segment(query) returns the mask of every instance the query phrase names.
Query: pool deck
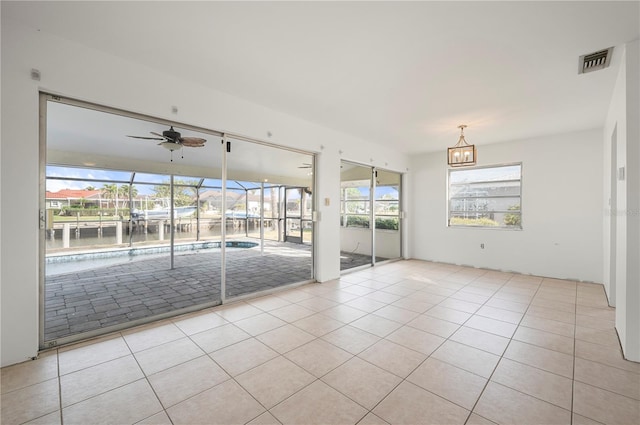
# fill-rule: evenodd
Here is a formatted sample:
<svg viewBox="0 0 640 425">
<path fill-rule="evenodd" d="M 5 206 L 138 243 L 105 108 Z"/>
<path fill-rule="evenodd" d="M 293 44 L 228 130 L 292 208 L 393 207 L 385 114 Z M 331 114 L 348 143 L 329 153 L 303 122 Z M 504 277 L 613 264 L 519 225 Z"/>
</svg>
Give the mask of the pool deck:
<svg viewBox="0 0 640 425">
<path fill-rule="evenodd" d="M 220 302 L 221 253 L 216 250 L 180 252 L 174 256 L 174 269 L 170 268 L 170 255 L 155 255 L 147 259 L 135 257 L 130 261 L 114 264 L 91 262 L 91 267 L 80 267 L 75 270 L 47 276 L 45 287 L 45 342 L 146 318 L 205 304 Z M 310 246 L 290 243 L 265 242 L 264 256 L 259 248 L 226 249 L 226 297 L 231 298 L 312 279 L 312 262 Z M 341 253 L 341 268 L 345 269 L 368 264 L 371 257 L 348 253 Z"/>
</svg>

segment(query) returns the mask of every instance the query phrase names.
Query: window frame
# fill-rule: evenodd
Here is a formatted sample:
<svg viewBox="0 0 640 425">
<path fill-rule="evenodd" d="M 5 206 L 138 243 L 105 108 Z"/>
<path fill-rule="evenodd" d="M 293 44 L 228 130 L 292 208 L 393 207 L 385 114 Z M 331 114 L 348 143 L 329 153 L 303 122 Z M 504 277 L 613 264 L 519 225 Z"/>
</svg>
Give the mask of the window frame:
<svg viewBox="0 0 640 425">
<path fill-rule="evenodd" d="M 512 162 L 508 163 L 504 163 L 471 167 L 457 168 L 447 168 L 446 191 L 447 208 L 446 223 L 446 228 L 461 228 L 484 229 L 516 231 L 521 231 L 524 229 L 523 222 L 523 179 L 524 174 L 522 162 Z M 497 169 L 505 167 L 512 167 L 517 166 L 520 168 L 519 179 L 483 180 L 476 180 L 465 183 L 472 185 L 486 183 L 494 183 L 498 182 L 502 183 L 519 182 L 519 193 L 515 195 L 479 196 L 468 197 L 468 198 L 492 200 L 497 199 L 518 198 L 519 202 L 519 209 L 517 212 L 520 218 L 519 225 L 507 225 L 501 224 L 497 226 L 485 225 L 459 224 L 451 224 L 452 214 L 452 200 L 456 199 L 451 196 L 452 190 L 451 175 L 457 172 L 490 169 Z M 510 210 L 495 209 L 486 211 L 486 213 L 493 214 L 510 214 Z M 454 182 L 453 186 L 457 185 Z"/>
<path fill-rule="evenodd" d="M 386 185 L 376 186 L 376 190 L 371 190 L 372 186 L 348 186 L 350 187 L 365 188 L 369 189 L 367 198 L 363 197 L 349 199 L 345 199 L 345 189 L 349 187 L 341 187 L 340 194 L 340 226 L 344 228 L 357 229 L 364 229 L 368 230 L 373 229 L 370 220 L 372 209 L 375 217 L 374 221 L 387 219 L 391 219 L 395 220 L 396 229 L 381 228 L 376 226 L 375 231 L 400 232 L 401 208 L 401 181 L 396 185 Z M 385 186 L 396 187 L 398 194 L 396 198 L 385 199 L 377 198 L 376 192 L 379 187 L 386 187 Z M 391 214 L 387 213 L 379 213 L 375 211 L 378 204 L 397 204 L 397 211 Z M 349 217 L 360 217 L 367 222 L 368 226 L 355 225 L 353 224 L 349 225 Z M 348 205 L 355 205 L 362 206 L 363 212 L 349 212 Z"/>
<path fill-rule="evenodd" d="M 367 185 L 356 186 L 352 185 L 346 186 L 342 186 L 342 182 L 341 180 L 340 195 L 340 226 L 345 228 L 356 229 L 364 229 L 368 230 L 372 228 L 370 221 L 372 202 L 372 190 L 371 179 L 367 180 L 362 180 L 363 183 L 367 181 Z M 346 198 L 346 189 L 355 188 L 359 190 L 362 188 L 366 188 L 366 195 L 360 195 L 356 198 Z M 349 225 L 349 217 L 353 217 L 359 217 L 363 223 L 366 222 L 367 226 L 353 224 Z M 356 205 L 355 212 L 349 212 L 349 205 Z M 358 212 L 360 206 L 363 210 L 362 212 Z"/>
</svg>

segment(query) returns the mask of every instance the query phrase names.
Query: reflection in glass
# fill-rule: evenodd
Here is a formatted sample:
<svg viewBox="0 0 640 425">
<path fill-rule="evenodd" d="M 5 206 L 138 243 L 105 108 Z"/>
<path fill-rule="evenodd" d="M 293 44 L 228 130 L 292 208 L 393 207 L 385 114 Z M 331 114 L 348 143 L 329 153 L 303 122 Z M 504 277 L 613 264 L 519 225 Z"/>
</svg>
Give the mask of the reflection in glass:
<svg viewBox="0 0 640 425">
<path fill-rule="evenodd" d="M 375 250 L 375 263 L 401 257 L 401 229 L 400 208 L 401 174 L 384 170 L 375 169 L 343 161 L 341 176 L 341 270 L 372 264 L 372 250 Z"/>
<path fill-rule="evenodd" d="M 384 170 L 376 170 L 375 210 L 375 248 L 376 262 L 397 258 L 401 257 L 400 197 L 401 189 L 401 174 Z"/>
<path fill-rule="evenodd" d="M 344 161 L 341 164 L 341 210 L 340 261 L 341 271 L 365 265 L 372 265 L 372 240 L 371 219 L 372 213 L 371 209 L 372 177 L 372 168 L 358 165 Z"/>
</svg>

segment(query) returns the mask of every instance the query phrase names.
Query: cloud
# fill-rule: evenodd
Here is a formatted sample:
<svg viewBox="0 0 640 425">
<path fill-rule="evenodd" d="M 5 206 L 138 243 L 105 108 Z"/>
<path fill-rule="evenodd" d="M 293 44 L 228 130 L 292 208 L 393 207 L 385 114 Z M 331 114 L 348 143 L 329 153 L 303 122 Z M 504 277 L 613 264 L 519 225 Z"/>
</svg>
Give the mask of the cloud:
<svg viewBox="0 0 640 425">
<path fill-rule="evenodd" d="M 50 192 L 57 192 L 61 190 L 68 189 L 72 189 L 76 190 L 80 189 L 84 189 L 88 184 L 84 182 L 73 181 L 57 180 L 47 180 L 46 185 L 46 190 Z"/>
</svg>

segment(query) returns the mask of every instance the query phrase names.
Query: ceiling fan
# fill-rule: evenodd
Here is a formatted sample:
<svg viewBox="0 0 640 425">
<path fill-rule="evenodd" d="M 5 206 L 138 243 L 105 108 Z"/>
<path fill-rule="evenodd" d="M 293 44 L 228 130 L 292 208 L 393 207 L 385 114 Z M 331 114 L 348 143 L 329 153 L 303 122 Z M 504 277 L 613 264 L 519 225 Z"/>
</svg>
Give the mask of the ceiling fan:
<svg viewBox="0 0 640 425">
<path fill-rule="evenodd" d="M 135 136 L 128 135 L 127 137 L 149 140 L 160 140 L 159 145 L 172 152 L 183 147 L 203 147 L 206 141 L 206 139 L 194 137 L 182 137 L 180 132 L 174 130 L 172 125 L 169 130 L 165 130 L 161 134 L 154 132 L 149 132 L 157 137 Z"/>
</svg>

